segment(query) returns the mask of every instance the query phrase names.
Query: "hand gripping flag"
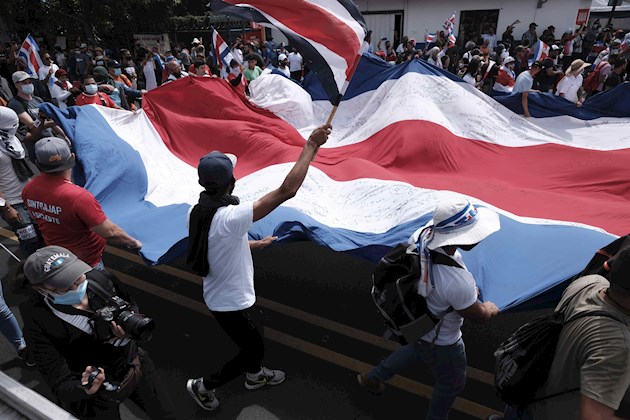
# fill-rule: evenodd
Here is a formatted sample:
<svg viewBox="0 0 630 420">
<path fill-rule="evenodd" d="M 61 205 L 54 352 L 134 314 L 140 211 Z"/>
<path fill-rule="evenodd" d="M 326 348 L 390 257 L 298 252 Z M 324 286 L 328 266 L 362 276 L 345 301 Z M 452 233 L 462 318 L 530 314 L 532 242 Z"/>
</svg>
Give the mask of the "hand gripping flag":
<svg viewBox="0 0 630 420">
<path fill-rule="evenodd" d="M 19 57 L 23 58 L 26 63 L 26 67 L 25 71 L 32 76 L 38 79 L 38 72 L 41 67 L 44 67 L 40 57 L 40 51 L 37 43 L 33 37 L 29 34 L 24 41 L 18 53 Z"/>
<path fill-rule="evenodd" d="M 318 77 L 332 105 L 338 105 L 360 59 L 366 34 L 366 24 L 356 5 L 350 0 L 212 0 L 212 12 L 229 15 L 256 22 L 266 26 L 276 27 L 286 36 L 290 44 L 299 50 L 305 61 Z"/>
</svg>

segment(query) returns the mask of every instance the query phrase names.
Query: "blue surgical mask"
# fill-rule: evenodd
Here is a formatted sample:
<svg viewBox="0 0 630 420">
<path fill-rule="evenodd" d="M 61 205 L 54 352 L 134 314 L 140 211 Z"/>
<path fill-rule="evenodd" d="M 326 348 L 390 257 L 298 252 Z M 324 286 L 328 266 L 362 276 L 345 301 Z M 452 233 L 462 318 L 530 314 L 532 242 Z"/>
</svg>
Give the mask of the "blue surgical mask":
<svg viewBox="0 0 630 420">
<path fill-rule="evenodd" d="M 22 93 L 26 94 L 27 95 L 32 95 L 34 92 L 34 85 L 32 84 L 28 84 L 26 85 L 22 85 L 21 88 Z"/>
<path fill-rule="evenodd" d="M 63 294 L 64 295 L 59 295 L 54 293 L 50 293 L 53 299 L 54 303 L 62 305 L 77 305 L 81 303 L 84 297 L 87 289 L 88 281 L 86 278 L 75 290 L 70 290 Z"/>
<path fill-rule="evenodd" d="M 85 92 L 90 95 L 92 95 L 96 94 L 98 90 L 98 86 L 95 84 L 89 84 L 85 86 Z"/>
<path fill-rule="evenodd" d="M 114 73 L 116 76 L 120 76 L 122 73 L 121 69 L 117 68 L 115 70 L 114 68 Z"/>
</svg>

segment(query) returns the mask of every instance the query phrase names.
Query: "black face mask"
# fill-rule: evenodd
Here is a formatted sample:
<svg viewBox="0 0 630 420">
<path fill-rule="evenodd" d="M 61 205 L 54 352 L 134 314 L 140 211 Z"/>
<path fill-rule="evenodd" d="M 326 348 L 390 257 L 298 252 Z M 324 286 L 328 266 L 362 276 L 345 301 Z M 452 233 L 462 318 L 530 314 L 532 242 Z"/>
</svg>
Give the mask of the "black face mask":
<svg viewBox="0 0 630 420">
<path fill-rule="evenodd" d="M 476 244 L 466 245 L 460 245 L 457 247 L 465 251 L 469 251 L 473 249 L 474 247 L 478 245 L 478 243 L 474 243 Z"/>
</svg>

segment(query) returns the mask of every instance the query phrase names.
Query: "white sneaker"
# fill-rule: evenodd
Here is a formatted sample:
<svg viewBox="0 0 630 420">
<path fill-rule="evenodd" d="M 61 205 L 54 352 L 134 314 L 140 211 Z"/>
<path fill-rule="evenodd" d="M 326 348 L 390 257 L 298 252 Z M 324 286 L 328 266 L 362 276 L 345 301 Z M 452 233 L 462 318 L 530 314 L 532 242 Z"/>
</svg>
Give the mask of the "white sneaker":
<svg viewBox="0 0 630 420">
<path fill-rule="evenodd" d="M 245 387 L 249 390 L 253 390 L 261 387 L 265 385 L 277 385 L 281 383 L 285 380 L 285 372 L 278 370 L 273 370 L 263 367 L 258 375 L 252 375 L 246 372 L 246 376 Z"/>
<path fill-rule="evenodd" d="M 207 393 L 203 393 L 199 390 L 199 386 L 202 382 L 204 378 L 199 378 L 197 379 L 189 379 L 187 383 L 187 389 L 190 394 L 198 405 L 205 409 L 210 411 L 215 410 L 219 405 L 219 400 L 215 397 L 214 390 Z"/>
</svg>

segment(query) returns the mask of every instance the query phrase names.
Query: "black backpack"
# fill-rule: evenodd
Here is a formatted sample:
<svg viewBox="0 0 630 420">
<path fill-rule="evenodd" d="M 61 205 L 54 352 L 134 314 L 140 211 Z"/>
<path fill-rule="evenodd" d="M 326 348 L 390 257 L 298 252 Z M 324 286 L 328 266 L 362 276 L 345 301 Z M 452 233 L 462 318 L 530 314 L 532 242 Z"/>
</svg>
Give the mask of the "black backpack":
<svg viewBox="0 0 630 420">
<path fill-rule="evenodd" d="M 586 317 L 598 316 L 611 318 L 621 323 L 625 323 L 606 311 L 587 311 L 576 314 L 565 320 L 565 310 L 569 303 L 586 288 L 590 286 L 590 284 L 581 289 L 568 299 L 561 309 L 549 315 L 538 317 L 522 326 L 500 345 L 494 354 L 496 360 L 495 373 L 495 385 L 498 396 L 508 404 L 523 410 L 527 405 L 561 395 L 579 390 L 579 388 L 568 389 L 561 392 L 536 398 L 536 394 L 546 381 L 553 361 L 560 334 L 564 326 L 576 320 Z"/>
<path fill-rule="evenodd" d="M 401 243 L 388 252 L 379 262 L 375 268 L 372 275 L 373 285 L 371 294 L 378 311 L 384 319 L 386 327 L 391 331 L 396 339 L 403 344 L 414 342 L 433 329 L 440 319 L 429 312 L 425 298 L 417 293 L 416 286 L 420 276 L 420 258 L 417 252 L 415 244 Z M 463 268 L 448 256 L 431 250 L 431 263 Z M 449 308 L 450 313 L 454 308 Z"/>
</svg>

